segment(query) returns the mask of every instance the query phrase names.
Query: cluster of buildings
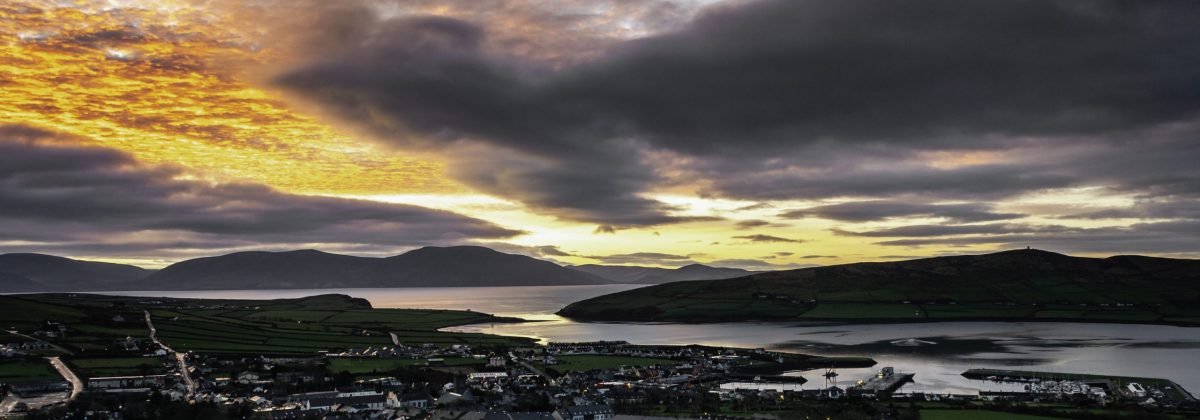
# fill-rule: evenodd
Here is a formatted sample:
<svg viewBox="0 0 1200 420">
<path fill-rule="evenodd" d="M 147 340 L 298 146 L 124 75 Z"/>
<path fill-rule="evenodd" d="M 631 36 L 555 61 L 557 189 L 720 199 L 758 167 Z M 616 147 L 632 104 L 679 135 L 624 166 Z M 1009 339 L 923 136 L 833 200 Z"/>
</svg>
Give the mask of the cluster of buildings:
<svg viewBox="0 0 1200 420">
<path fill-rule="evenodd" d="M 624 342 L 597 342 L 593 343 L 557 343 L 544 347 L 517 348 L 502 354 L 463 345 L 440 348 L 429 346 L 402 346 L 356 349 L 311 357 L 236 357 L 190 356 L 191 376 L 198 384 L 197 393 L 183 396 L 177 376 L 166 375 L 156 387 L 173 399 L 190 399 L 197 402 L 248 405 L 261 417 L 282 419 L 339 416 L 388 419 L 558 419 L 612 420 L 615 406 L 653 402 L 659 392 L 699 394 L 738 364 L 775 360 L 776 355 L 760 350 L 726 350 L 698 347 L 661 347 L 633 346 Z M 347 378 L 327 367 L 331 361 L 346 358 L 363 360 L 382 359 L 415 359 L 423 362 L 406 364 L 409 372 L 397 378 L 390 372 Z M 648 357 L 671 362 L 580 371 L 562 368 L 556 359 L 578 355 Z M 468 366 L 443 367 L 438 361 L 451 358 L 478 360 Z"/>
<path fill-rule="evenodd" d="M 1030 381 L 1023 386 L 1023 391 L 1013 392 L 995 392 L 989 391 L 981 392 L 981 398 L 992 400 L 998 399 L 1032 401 L 1071 401 L 1088 400 L 1103 405 L 1121 402 L 1130 402 L 1148 407 L 1173 408 L 1182 405 L 1195 405 L 1196 401 L 1180 389 L 1174 389 L 1179 385 L 1156 385 L 1117 381 L 1110 379 L 1074 380 L 1058 380 Z"/>
<path fill-rule="evenodd" d="M 1046 372 L 1034 372 L 988 369 L 971 369 L 963 373 L 964 377 L 1001 384 L 1019 385 L 1020 389 L 1015 391 L 981 391 L 978 398 L 991 400 L 1088 402 L 1103 405 L 1122 403 L 1131 403 L 1153 408 L 1199 407 L 1197 400 L 1179 385 L 1169 380 L 1137 380 L 1132 378 L 1108 377 L 1097 375 L 1075 375 Z"/>
<path fill-rule="evenodd" d="M 403 358 L 424 359 L 454 357 L 477 357 L 481 354 L 472 351 L 472 347 L 465 345 L 453 345 L 446 347 L 440 347 L 429 344 L 418 346 L 406 346 L 402 345 L 373 347 L 357 347 L 334 353 L 325 353 L 329 357 L 368 358 Z"/>
<path fill-rule="evenodd" d="M 0 344 L 0 357 L 9 358 L 25 356 L 29 354 L 44 350 L 50 349 L 50 344 L 44 340 L 36 339 L 14 341 Z"/>
</svg>

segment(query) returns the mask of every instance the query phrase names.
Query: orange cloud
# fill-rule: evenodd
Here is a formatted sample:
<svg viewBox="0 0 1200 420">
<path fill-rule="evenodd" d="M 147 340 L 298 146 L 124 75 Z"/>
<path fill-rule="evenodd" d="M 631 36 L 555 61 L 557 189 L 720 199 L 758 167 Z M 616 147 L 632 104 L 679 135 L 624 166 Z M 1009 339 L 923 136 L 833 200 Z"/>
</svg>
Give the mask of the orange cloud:
<svg viewBox="0 0 1200 420">
<path fill-rule="evenodd" d="M 349 137 L 310 117 L 291 111 L 274 93 L 253 87 L 239 71 L 251 65 L 278 59 L 272 50 L 257 48 L 235 24 L 218 15 L 163 3 L 152 8 L 44 7 L 31 1 L 1 6 L 0 33 L 8 41 L 0 43 L 0 122 L 34 125 L 84 137 L 130 153 L 146 162 L 179 164 L 205 177 L 256 181 L 294 192 L 385 193 L 444 192 L 460 189 L 442 175 L 442 163 L 427 158 L 409 157 Z"/>
</svg>

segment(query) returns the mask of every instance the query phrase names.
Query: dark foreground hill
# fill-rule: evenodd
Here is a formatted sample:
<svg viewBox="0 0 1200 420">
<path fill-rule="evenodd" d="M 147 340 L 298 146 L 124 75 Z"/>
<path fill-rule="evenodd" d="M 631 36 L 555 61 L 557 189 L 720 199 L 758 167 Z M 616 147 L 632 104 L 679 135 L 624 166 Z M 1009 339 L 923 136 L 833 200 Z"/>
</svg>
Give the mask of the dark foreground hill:
<svg viewBox="0 0 1200 420">
<path fill-rule="evenodd" d="M 426 247 L 388 258 L 355 257 L 308 250 L 281 252 L 246 252 L 188 260 L 169 266 L 140 281 L 140 288 L 146 290 L 176 290 L 292 288 L 409 287 L 516 286 L 605 284 L 607 280 L 590 274 L 568 269 L 553 263 L 521 255 L 507 254 L 482 247 L 470 246 Z"/>
<path fill-rule="evenodd" d="M 39 291 L 106 290 L 112 290 L 134 282 L 148 275 L 152 271 L 130 265 L 85 261 L 50 255 L 30 253 L 12 253 L 0 255 L 0 291 L 5 293 Z"/>
<path fill-rule="evenodd" d="M 980 255 L 939 257 L 896 262 L 850 264 L 764 273 L 733 279 L 669 283 L 602 296 L 571 304 L 558 313 L 564 317 L 593 321 L 670 321 L 695 322 L 786 319 L 898 321 L 999 319 L 1066 320 L 1200 324 L 1200 261 L 1139 256 L 1117 256 L 1106 258 L 1083 258 L 1036 250 L 1019 250 Z"/>
<path fill-rule="evenodd" d="M 735 268 L 712 267 L 700 264 L 692 264 L 672 269 L 636 266 L 617 266 L 586 264 L 588 265 L 569 266 L 569 268 L 593 274 L 617 283 L 640 284 L 660 284 L 678 281 L 723 279 L 746 276 L 756 272 Z"/>
</svg>

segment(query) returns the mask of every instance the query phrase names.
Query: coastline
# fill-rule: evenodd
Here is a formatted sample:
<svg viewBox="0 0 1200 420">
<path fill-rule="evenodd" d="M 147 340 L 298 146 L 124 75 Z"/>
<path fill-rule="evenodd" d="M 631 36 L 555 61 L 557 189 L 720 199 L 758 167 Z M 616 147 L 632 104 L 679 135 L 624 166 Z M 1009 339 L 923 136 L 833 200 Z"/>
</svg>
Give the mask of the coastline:
<svg viewBox="0 0 1200 420">
<path fill-rule="evenodd" d="M 642 319 L 619 319 L 576 317 L 556 314 L 564 318 L 575 322 L 586 323 L 621 324 L 687 324 L 692 325 L 745 322 L 811 322 L 817 325 L 848 325 L 881 324 L 935 323 L 958 322 L 990 322 L 1069 323 L 1171 326 L 1189 328 L 1200 328 L 1200 323 L 1103 319 L 1037 317 L 1033 318 L 1015 317 L 980 317 L 930 318 L 806 318 L 789 317 L 767 318 L 750 318 L 728 317 L 696 319 L 690 318 Z"/>
</svg>

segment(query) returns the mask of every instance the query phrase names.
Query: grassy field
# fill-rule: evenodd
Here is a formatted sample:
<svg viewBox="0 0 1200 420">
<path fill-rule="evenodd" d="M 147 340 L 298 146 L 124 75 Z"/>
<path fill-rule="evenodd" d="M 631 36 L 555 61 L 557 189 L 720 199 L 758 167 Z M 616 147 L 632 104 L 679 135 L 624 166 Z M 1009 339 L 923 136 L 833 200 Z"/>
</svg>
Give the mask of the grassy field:
<svg viewBox="0 0 1200 420">
<path fill-rule="evenodd" d="M 803 314 L 803 318 L 925 318 L 926 314 L 919 305 L 905 304 L 873 303 L 830 303 L 828 304 L 821 304 Z"/>
<path fill-rule="evenodd" d="M 28 358 L 0 362 L 0 383 L 9 384 L 17 384 L 27 382 L 32 382 L 50 380 L 61 380 L 62 378 L 46 359 L 38 358 Z"/>
<path fill-rule="evenodd" d="M 266 354 L 314 353 L 320 351 L 335 351 L 358 347 L 377 347 L 394 345 L 388 332 L 395 333 L 401 343 L 412 345 L 430 344 L 445 346 L 457 344 L 486 345 L 500 344 L 511 345 L 525 343 L 525 340 L 482 334 L 450 333 L 436 332 L 437 328 L 465 323 L 482 322 L 490 318 L 481 314 L 467 314 L 454 311 L 392 310 L 379 310 L 378 317 L 372 317 L 369 310 L 355 310 L 333 313 L 324 310 L 318 321 L 305 322 L 297 319 L 273 321 L 264 319 L 255 313 L 236 312 L 210 315 L 201 315 L 185 311 L 163 310 L 151 311 L 162 339 L 177 349 L 216 353 L 260 352 Z M 299 311 L 291 311 L 298 318 L 319 319 Z"/>
<path fill-rule="evenodd" d="M 1049 417 L 1023 414 L 971 409 L 920 409 L 920 415 L 922 420 L 1046 420 L 1057 419 L 1054 417 Z"/>
<path fill-rule="evenodd" d="M 83 311 L 69 306 L 49 304 L 12 296 L 0 296 L 0 326 L 7 330 L 29 331 L 41 327 L 46 320 L 58 320 L 68 322 L 79 322 L 88 315 Z"/>
<path fill-rule="evenodd" d="M 70 358 L 66 361 L 78 375 L 89 378 L 94 377 L 121 376 L 160 374 L 164 372 L 164 359 L 157 357 L 123 357 L 121 358 Z"/>
<path fill-rule="evenodd" d="M 678 362 L 669 359 L 615 356 L 591 355 L 565 355 L 556 358 L 557 364 L 545 366 L 560 372 L 568 372 L 572 371 L 583 372 L 598 369 L 614 369 L 623 366 L 673 365 Z"/>
<path fill-rule="evenodd" d="M 115 341 L 128 337 L 143 338 L 149 335 L 142 314 L 143 309 L 150 311 L 160 339 L 177 350 L 209 353 L 278 355 L 315 354 L 320 351 L 336 352 L 358 347 L 377 347 L 394 345 L 389 333 L 395 333 L 401 343 L 413 345 L 431 344 L 441 346 L 457 344 L 484 345 L 525 345 L 533 340 L 482 334 L 452 333 L 437 332 L 438 328 L 479 322 L 505 322 L 509 320 L 477 312 L 438 310 L 374 309 L 364 300 L 341 295 L 326 295 L 295 299 L 249 301 L 243 300 L 149 298 L 72 294 L 38 294 L 32 295 L 0 296 L 0 323 L 27 333 L 40 329 L 47 320 L 60 321 L 68 325 L 68 335 L 51 340 L 83 355 L 109 353 Z M 124 322 L 112 321 L 118 313 L 124 318 Z"/>
</svg>

